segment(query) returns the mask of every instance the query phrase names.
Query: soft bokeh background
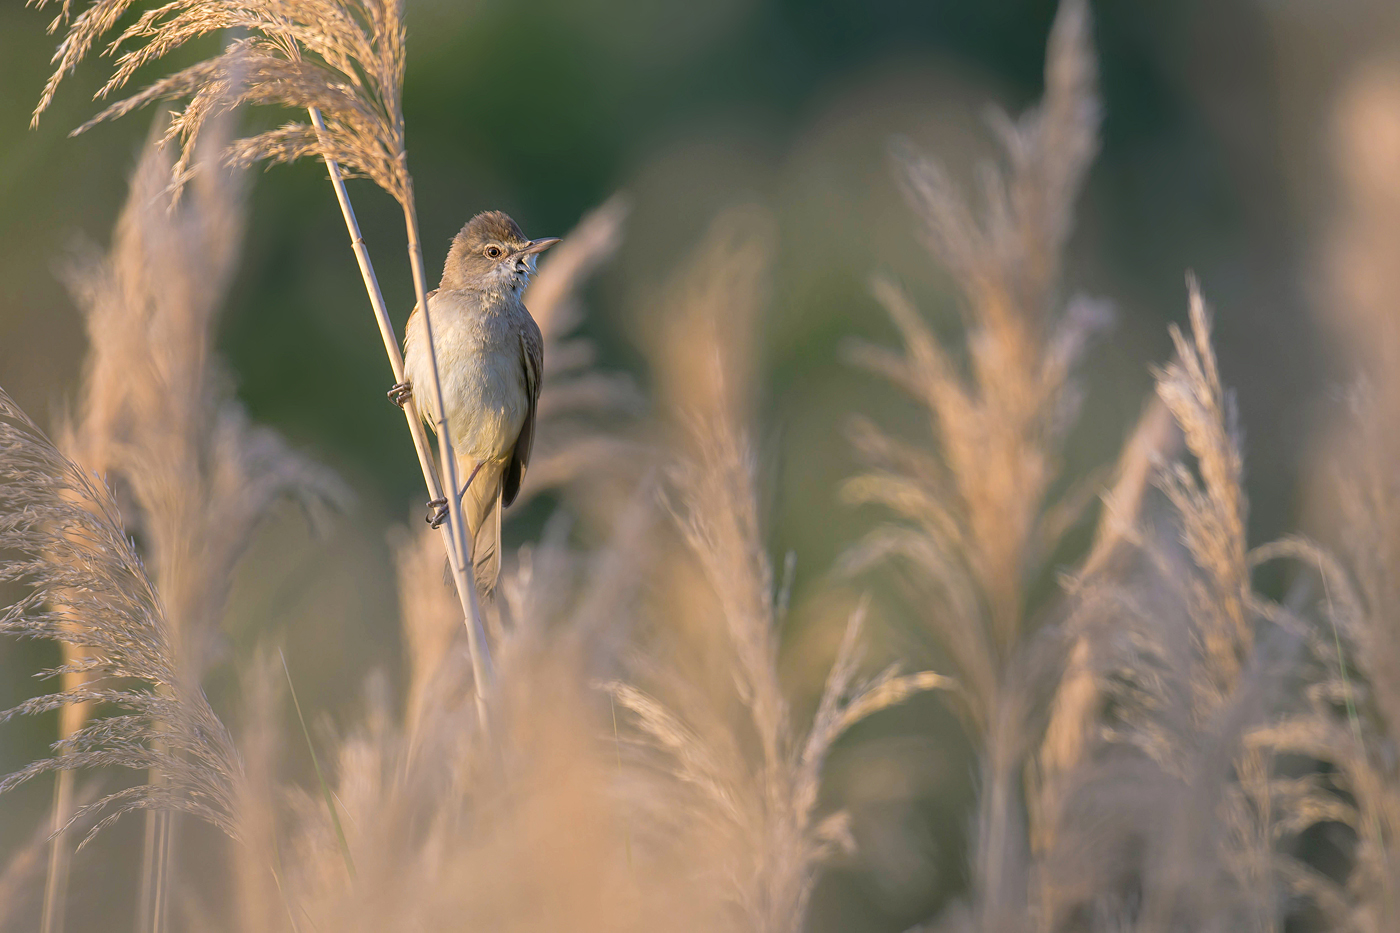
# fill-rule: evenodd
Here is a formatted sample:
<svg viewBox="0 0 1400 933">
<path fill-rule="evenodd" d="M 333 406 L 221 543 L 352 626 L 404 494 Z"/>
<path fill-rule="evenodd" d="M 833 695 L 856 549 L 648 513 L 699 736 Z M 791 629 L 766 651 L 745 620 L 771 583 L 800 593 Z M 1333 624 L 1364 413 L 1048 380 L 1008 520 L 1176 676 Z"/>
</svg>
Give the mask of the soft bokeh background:
<svg viewBox="0 0 1400 933">
<path fill-rule="evenodd" d="M 955 333 L 956 311 L 944 278 L 928 261 L 888 171 L 887 141 L 901 134 L 964 173 L 992 150 L 983 118 L 990 103 L 1017 112 L 1037 97 L 1053 0 L 473 0 L 410 0 L 406 112 L 428 267 L 439 270 L 450 236 L 476 210 L 504 208 L 533 236 L 561 234 L 613 192 L 626 191 L 633 208 L 621 253 L 593 287 L 585 330 L 604 347 L 604 364 L 647 378 L 639 348 L 663 280 L 722 207 L 750 201 L 773 212 L 779 236 L 760 405 L 773 553 L 797 552 L 797 609 L 785 650 L 795 696 L 810 696 L 830 655 L 821 597 L 834 559 L 872 519 L 841 504 L 836 487 L 856 466 L 840 429 L 854 411 L 917 432 L 917 412 L 885 386 L 842 362 L 841 344 L 853 335 L 892 343 L 893 331 L 867 291 L 871 273 L 885 270 L 906 283 L 945 333 Z M 1086 412 L 1069 452 L 1071 474 L 1111 457 L 1150 387 L 1149 364 L 1167 355 L 1166 323 L 1184 317 L 1183 271 L 1194 268 L 1218 311 L 1218 351 L 1246 427 L 1252 534 L 1259 541 L 1296 525 L 1303 497 L 1306 438 L 1336 405 L 1331 390 L 1345 375 L 1316 322 L 1316 248 L 1333 200 L 1329 123 L 1333 98 L 1360 61 L 1400 54 L 1400 7 L 1391 0 L 1108 0 L 1094 4 L 1106 115 L 1103 148 L 1080 209 L 1068 282 L 1115 303 L 1118 323 L 1090 356 Z M 258 177 L 245 252 L 220 340 L 250 411 L 338 470 L 358 492 L 357 506 L 318 538 L 290 508 L 267 528 L 246 561 L 227 630 L 230 659 L 266 632 L 281 633 L 304 702 L 333 719 L 353 706 L 366 670 L 397 667 L 394 581 L 384 531 L 421 507 L 420 477 L 398 413 L 383 397 L 391 380 L 323 169 L 309 162 Z M 58 277 L 65 256 L 85 243 L 106 243 L 150 116 L 136 116 L 71 140 L 66 133 L 93 113 L 100 68 L 84 64 L 36 131 L 26 127 L 55 43 L 42 31 L 48 17 L 11 0 L 0 9 L 0 384 L 45 425 L 64 407 L 85 349 L 80 320 Z M 814 900 L 813 930 L 899 930 L 930 914 L 961 887 L 972 762 L 965 740 L 933 699 L 879 718 L 849 740 L 830 768 L 829 788 L 852 808 L 866 861 L 832 870 Z M 351 188 L 384 287 L 401 325 L 412 299 L 397 206 L 366 183 Z M 34 692 L 27 675 L 50 659 L 41 648 L 0 645 L 0 708 Z M 50 793 L 36 785 L 0 803 L 0 851 L 30 832 Z M 41 752 L 50 721 L 8 724 L 0 735 L 0 773 Z M 936 664 L 928 645 L 901 632 L 898 601 L 881 602 L 886 647 Z M 71 917 L 98 916 L 121 885 L 86 887 L 80 858 Z M 507 537 L 530 538 L 551 506 L 540 500 L 511 522 Z M 190 47 L 174 65 L 209 51 Z"/>
</svg>

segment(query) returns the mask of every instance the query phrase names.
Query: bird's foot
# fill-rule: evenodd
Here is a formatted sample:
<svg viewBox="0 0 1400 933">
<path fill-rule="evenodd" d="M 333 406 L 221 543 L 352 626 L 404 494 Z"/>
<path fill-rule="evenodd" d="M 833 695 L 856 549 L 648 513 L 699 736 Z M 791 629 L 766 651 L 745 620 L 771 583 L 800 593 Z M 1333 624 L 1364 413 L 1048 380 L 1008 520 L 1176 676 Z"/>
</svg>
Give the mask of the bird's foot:
<svg viewBox="0 0 1400 933">
<path fill-rule="evenodd" d="M 426 520 L 429 525 L 435 529 L 439 527 L 448 519 L 449 513 L 448 501 L 446 497 L 441 497 L 427 502 L 428 513 Z"/>
<path fill-rule="evenodd" d="M 403 382 L 395 385 L 386 393 L 389 400 L 402 409 L 413 396 L 412 385 L 408 382 Z"/>
</svg>

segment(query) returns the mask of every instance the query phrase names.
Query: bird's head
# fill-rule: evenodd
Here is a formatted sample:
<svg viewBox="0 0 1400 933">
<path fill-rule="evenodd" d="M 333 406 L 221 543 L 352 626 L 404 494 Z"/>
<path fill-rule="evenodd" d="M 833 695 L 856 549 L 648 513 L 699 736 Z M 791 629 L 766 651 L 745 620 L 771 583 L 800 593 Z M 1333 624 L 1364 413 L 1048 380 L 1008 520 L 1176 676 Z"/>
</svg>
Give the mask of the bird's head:
<svg viewBox="0 0 1400 933">
<path fill-rule="evenodd" d="M 521 293 L 535 270 L 535 262 L 539 253 L 558 242 L 560 238 L 526 239 L 517 223 L 504 212 L 488 211 L 475 215 L 454 238 L 445 265 L 441 285 L 442 289 L 469 289 Z"/>
</svg>

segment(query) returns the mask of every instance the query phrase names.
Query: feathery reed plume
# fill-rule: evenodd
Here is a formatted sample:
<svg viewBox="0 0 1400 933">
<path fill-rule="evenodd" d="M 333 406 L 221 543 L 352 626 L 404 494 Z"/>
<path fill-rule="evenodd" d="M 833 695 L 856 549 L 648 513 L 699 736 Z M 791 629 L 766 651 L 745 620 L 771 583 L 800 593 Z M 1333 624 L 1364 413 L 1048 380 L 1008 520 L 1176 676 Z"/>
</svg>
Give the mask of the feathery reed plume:
<svg viewBox="0 0 1400 933">
<path fill-rule="evenodd" d="M 241 767 L 231 739 L 197 685 L 185 676 L 175 637 L 161 599 L 126 533 L 111 494 L 59 452 L 37 427 L 0 390 L 0 547 L 21 556 L 0 568 L 0 580 L 26 586 L 28 594 L 0 613 L 0 633 L 77 645 L 86 660 L 64 664 L 46 673 L 52 676 L 71 671 L 97 675 L 102 681 L 33 698 L 0 714 L 0 722 L 86 702 L 114 708 L 118 713 L 91 721 L 54 745 L 55 756 L 32 763 L 0 780 L 0 792 L 55 770 L 115 767 L 162 773 L 163 782 L 139 784 L 107 795 L 77 811 L 72 820 L 101 815 L 87 838 L 127 811 L 157 809 L 191 813 L 236 836 L 238 823 L 232 807 L 233 787 Z"/>
<path fill-rule="evenodd" d="M 970 372 L 964 376 L 951 353 L 939 343 L 903 291 L 890 280 L 878 280 L 874 290 L 905 338 L 904 354 L 861 345 L 855 359 L 892 380 L 928 409 L 938 456 L 889 437 L 865 420 L 856 424 L 856 445 L 878 470 L 852 481 L 847 493 L 853 501 L 883 505 L 908 523 L 880 530 L 849 558 L 854 566 L 897 555 L 913 563 L 940 595 L 940 611 L 933 619 L 959 670 L 965 715 L 976 733 L 987 729 L 995 705 L 1001 668 L 1017 648 L 1026 627 L 1024 593 L 1065 526 L 1044 500 L 1057 471 L 1056 456 L 1077 407 L 1071 372 L 1088 336 L 1105 321 L 1103 307 L 1078 297 L 1056 315 L 1060 255 L 1069 231 L 1072 207 L 1097 146 L 1098 107 L 1088 8 L 1081 0 L 1065 0 L 1057 17 L 1047 52 L 1045 101 L 1016 124 L 1004 119 L 999 124 L 1012 172 L 1007 180 L 989 168 L 985 171 L 986 218 L 979 222 L 940 167 L 909 150 L 900 150 L 898 165 L 909 201 L 922 219 L 931 253 L 951 271 L 963 293 Z"/>
<path fill-rule="evenodd" d="M 816 807 L 822 766 L 834 741 L 854 723 L 919 691 L 944 686 L 944 679 L 930 674 L 896 675 L 893 668 L 864 683 L 858 677 L 863 606 L 852 614 L 807 734 L 795 729 L 777 675 L 779 609 L 775 604 L 773 576 L 759 526 L 755 467 L 745 424 L 752 401 L 753 339 L 768 257 L 766 218 L 753 211 L 736 211 L 716 221 L 707 239 L 673 289 L 672 327 L 664 347 L 671 392 L 689 421 L 680 458 L 672 471 L 673 507 L 680 535 L 705 584 L 706 600 L 724 637 L 733 696 L 715 696 L 683 668 L 653 670 L 653 678 L 674 700 L 619 680 L 607 685 L 618 704 L 630 713 L 631 737 L 670 786 L 671 810 L 661 827 L 678 822 L 679 835 L 713 854 L 701 871 L 707 886 L 720 885 L 740 924 L 759 931 L 800 930 L 819 863 L 825 855 L 849 841 L 842 813 L 819 819 Z M 675 844 L 676 835 L 664 833 L 642 845 Z M 729 711 L 737 699 L 740 719 L 731 723 Z"/>
<path fill-rule="evenodd" d="M 1072 589 L 1077 650 L 1094 640 L 1095 648 L 1076 654 L 1061 686 L 1053 719 L 1078 719 L 1071 755 L 1048 735 L 1037 762 L 1043 787 L 1053 788 L 1053 830 L 1040 846 L 1033 910 L 1049 930 L 1077 920 L 1093 930 L 1278 929 L 1287 896 L 1300 894 L 1302 873 L 1278 848 L 1289 818 L 1280 801 L 1297 798 L 1298 785 L 1280 779 L 1264 750 L 1272 730 L 1285 670 L 1294 662 L 1298 629 L 1288 610 L 1253 591 L 1251 571 L 1260 560 L 1303 555 L 1288 541 L 1248 551 L 1242 459 L 1232 397 L 1225 391 L 1210 340 L 1208 310 L 1192 277 L 1189 336 L 1172 327 L 1176 358 L 1156 374 L 1160 408 L 1150 408 L 1125 456 L 1123 496 L 1110 499 L 1110 508 L 1136 502 L 1101 538 Z M 1155 469 L 1159 499 L 1147 500 L 1133 447 L 1162 434 L 1161 411 L 1169 412 L 1190 457 Z M 1132 527 L 1117 524 L 1135 512 L 1139 517 Z M 1093 706 L 1075 693 L 1088 690 Z M 1175 447 L 1174 436 L 1157 442 Z"/>
<path fill-rule="evenodd" d="M 613 652 L 601 659 L 588 653 L 600 642 L 616 642 L 609 629 L 628 617 L 645 570 L 641 555 L 654 508 L 648 495 L 620 522 L 617 537 L 593 555 L 572 553 L 553 529 L 501 583 L 519 624 L 499 635 L 500 687 L 492 693 L 493 743 L 488 747 L 476 725 L 471 675 L 454 596 L 437 571 L 431 532 L 399 533 L 396 541 L 408 677 L 402 718 L 392 714 L 385 681 L 376 675 L 367 681 L 365 719 L 339 740 L 332 782 L 356 872 L 353 882 L 347 874 L 325 805 L 314 795 L 291 790 L 287 807 L 276 806 L 273 789 L 248 802 L 251 812 L 279 816 L 242 858 L 253 909 L 240 905 L 248 932 L 286 928 L 405 931 L 466 925 L 505 929 L 569 929 L 623 931 L 704 929 L 705 897 L 687 892 L 661 866 L 629 861 L 627 828 L 613 787 L 617 770 L 591 680 L 612 672 Z M 258 709 L 253 739 L 267 747 L 267 686 L 248 691 Z M 248 754 L 249 783 L 266 754 Z M 269 864 L 279 865 L 280 893 L 269 885 Z"/>
<path fill-rule="evenodd" d="M 1180 623 L 1175 627 L 1158 619 L 1142 641 L 1158 652 L 1156 667 L 1138 662 L 1139 707 L 1122 703 L 1128 734 L 1174 781 L 1175 793 L 1195 801 L 1188 814 L 1158 831 L 1155 856 L 1145 866 L 1139 928 L 1145 931 L 1172 929 L 1184 922 L 1271 930 L 1278 921 L 1272 862 L 1270 781 L 1259 755 L 1251 754 L 1243 736 L 1267 714 L 1266 691 L 1278 685 L 1276 647 L 1256 643 L 1256 623 L 1276 617 L 1254 593 L 1246 534 L 1247 503 L 1243 488 L 1243 460 L 1233 396 L 1224 389 L 1210 339 L 1209 314 L 1194 277 L 1188 277 L 1190 336 L 1171 326 L 1176 358 L 1157 374 L 1157 393 L 1177 421 L 1195 470 L 1178 461 L 1161 471 L 1157 483 L 1171 506 L 1187 567 L 1171 567 L 1179 586 Z"/>
<path fill-rule="evenodd" d="M 1068 805 L 1098 747 L 1099 717 L 1106 692 L 1104 681 L 1114 659 L 1111 651 L 1099 646 L 1106 634 L 1119 626 L 1117 615 L 1143 598 L 1132 591 L 1148 588 L 1141 580 L 1142 548 L 1149 545 L 1142 530 L 1159 465 L 1175 457 L 1182 444 L 1181 433 L 1169 409 L 1156 394 L 1147 404 L 1121 453 L 1113 486 L 1106 492 L 1094 541 L 1079 570 L 1064 582 L 1070 601 L 1069 615 L 1062 627 L 1066 645 L 1061 659 L 1063 669 L 1049 705 L 1044 735 L 1032 760 L 1035 815 L 1032 824 L 1031 849 L 1045 866 L 1058 862 L 1067 845 L 1061 836 L 1071 816 Z M 1069 893 L 1057 889 L 1057 881 L 1070 873 L 1043 870 L 1039 884 L 1040 910 L 1054 918 Z"/>
<path fill-rule="evenodd" d="M 903 290 L 889 280 L 877 280 L 874 291 L 904 337 L 904 353 L 859 346 L 855 359 L 909 392 L 928 412 L 936 450 L 930 451 L 893 438 L 863 419 L 854 425 L 854 443 L 874 469 L 846 487 L 851 502 L 883 506 L 898 519 L 874 532 L 845 558 L 851 571 L 892 559 L 907 568 L 917 604 L 936 607 L 925 621 L 946 648 L 957 672 L 956 706 L 983 753 L 974 878 L 980 925 L 991 930 L 1011 922 L 1026 894 L 1025 842 L 1019 788 L 1030 737 L 1027 640 L 1034 623 L 1026 591 L 1041 576 L 1059 539 L 1078 516 L 1092 487 L 1072 490 L 1059 502 L 1048 501 L 1061 447 L 1078 409 L 1072 371 L 1087 340 L 1107 320 L 1105 308 L 1080 296 L 1061 304 L 1061 257 L 1072 226 L 1073 207 L 1098 146 L 1099 103 L 1088 5 L 1082 0 L 1063 0 L 1048 39 L 1044 100 L 1017 122 L 1001 115 L 996 123 L 1009 167 L 1005 174 L 989 166 L 981 174 L 985 206 L 979 219 L 941 167 L 903 146 L 897 147 L 897 166 L 907 199 L 919 216 L 930 252 L 952 275 L 963 296 L 967 368 L 939 342 Z"/>
<path fill-rule="evenodd" d="M 215 325 L 241 244 L 245 196 L 242 174 L 221 168 L 217 157 L 228 120 L 223 120 L 196 154 L 188 194 L 173 207 L 165 196 L 173 162 L 156 126 L 137 171 L 108 256 L 80 262 L 70 274 L 75 299 L 84 308 L 90 340 L 77 421 L 64 430 L 62 446 L 130 494 L 154 584 L 161 596 L 181 676 L 196 687 L 213 660 L 228 591 L 237 562 L 269 508 L 283 496 L 296 496 L 311 508 L 349 496 L 333 474 L 290 450 L 276 433 L 250 423 L 214 353 Z M 169 850 L 173 829 L 151 815 L 151 847 Z M 149 904 L 142 912 L 154 914 L 161 907 Z"/>
<path fill-rule="evenodd" d="M 110 106 L 78 131 L 157 100 L 188 100 L 168 127 L 164 139 L 182 138 L 183 153 L 172 182 L 178 191 L 204 123 L 211 117 L 244 104 L 285 107 L 309 112 L 310 123 L 293 123 L 232 143 L 227 152 L 233 163 L 285 162 L 316 155 L 325 161 L 397 384 L 405 381 L 402 353 L 345 187 L 345 171 L 366 176 L 395 198 L 402 208 L 417 306 L 425 308 L 427 291 L 412 179 L 408 172 L 401 97 L 406 51 L 402 0 L 174 0 L 144 12 L 106 47 L 110 55 L 126 45 L 98 96 L 103 98 L 125 87 L 142 67 L 156 62 L 192 39 L 232 29 L 248 33 L 211 59 L 189 66 Z M 74 17 L 72 0 L 63 0 L 49 30 L 68 27 L 54 58 L 56 65 L 33 115 L 36 121 L 51 102 L 61 82 L 120 21 L 136 0 L 94 0 Z M 479 711 L 483 714 L 490 666 L 481 613 L 469 568 L 470 549 L 458 496 L 447 495 L 450 519 L 441 532 L 471 637 Z M 438 443 L 438 478 L 415 403 L 403 406 L 431 500 L 461 488 L 445 413 L 431 321 L 424 317 L 432 378 L 431 390 Z"/>
<path fill-rule="evenodd" d="M 367 176 L 401 202 L 410 197 L 411 184 L 402 155 L 404 151 L 400 93 L 406 52 L 401 0 L 256 0 L 250 4 L 217 0 L 178 0 L 145 11 L 108 43 L 102 54 L 115 57 L 112 73 L 96 95 L 101 100 L 124 88 L 140 69 L 161 59 L 193 39 L 230 30 L 251 34 L 229 44 L 221 54 L 160 79 L 134 95 L 109 106 L 74 133 L 80 133 L 103 121 L 115 119 L 157 100 L 189 100 L 164 131 L 162 144 L 178 138 L 183 146 L 174 179 L 181 184 L 192 161 L 199 135 L 208 120 L 245 104 L 320 110 L 324 130 L 309 123 L 292 123 L 234 143 L 228 154 L 235 162 L 286 162 L 309 156 L 326 156 L 356 175 Z M 122 20 L 137 0 L 93 0 L 74 17 L 72 0 L 64 0 L 48 31 L 66 30 L 53 59 L 55 66 L 31 118 L 34 125 L 52 102 L 60 84 Z M 52 0 L 35 0 L 41 10 Z"/>
<path fill-rule="evenodd" d="M 60 427 L 59 447 L 86 470 L 127 490 L 140 483 L 139 513 L 151 530 L 158 588 L 168 587 L 180 650 L 197 683 L 217 627 L 221 580 L 229 573 L 218 551 L 237 552 L 246 533 L 227 511 L 227 494 L 206 510 L 206 489 L 197 481 L 209 452 L 210 412 L 227 393 L 211 354 L 215 318 L 238 253 L 243 224 L 242 173 L 229 173 L 213 165 L 207 145 L 193 194 L 179 210 L 168 210 L 163 196 L 173 163 L 155 142 L 148 142 L 108 257 L 84 256 L 68 268 L 70 291 L 84 313 L 89 346 L 80 383 L 76 419 Z M 53 839 L 43 922 L 44 933 L 62 929 L 69 842 L 65 835 Z M 55 830 L 71 816 L 73 771 L 61 771 L 58 776 L 54 802 Z M 87 706 L 78 703 L 60 709 L 60 739 L 72 733 L 88 716 Z M 218 533 L 207 552 L 202 546 L 204 530 Z M 77 687 L 80 675 L 67 674 L 64 688 Z M 226 118 L 214 130 L 215 141 L 227 132 Z M 212 611 L 201 611 L 191 604 L 203 597 Z M 65 661 L 74 661 L 73 647 L 64 645 Z M 231 408 L 220 416 L 237 421 L 240 415 Z M 152 831 L 162 815 L 147 816 Z M 262 507 L 254 502 L 250 517 L 255 520 Z M 158 120 L 151 134 L 163 132 Z M 185 556 L 203 554 L 204 562 Z"/>
<path fill-rule="evenodd" d="M 153 138 L 142 158 L 109 255 L 79 263 L 70 274 L 74 296 L 85 312 L 90 344 L 82 381 L 78 420 L 64 429 L 62 446 L 129 492 L 136 520 L 187 676 L 197 684 L 215 656 L 215 638 L 235 565 L 270 506 L 285 496 L 296 496 L 309 508 L 344 502 L 349 494 L 332 473 L 289 449 L 276 433 L 249 422 L 214 351 L 216 324 L 242 239 L 244 192 L 241 176 L 219 168 L 216 144 L 199 155 L 190 194 L 172 209 L 162 196 L 172 166 L 170 153 Z"/>
<path fill-rule="evenodd" d="M 1187 339 L 1175 324 L 1170 328 L 1177 358 L 1158 374 L 1157 391 L 1183 431 L 1186 447 L 1196 459 L 1198 477 L 1179 461 L 1161 475 L 1160 485 L 1180 519 L 1182 541 L 1201 575 L 1202 590 L 1187 605 L 1204 645 L 1201 654 L 1202 676 L 1192 679 L 1196 689 L 1191 704 L 1198 721 L 1214 713 L 1237 683 L 1242 665 L 1251 650 L 1253 634 L 1247 612 L 1252 590 L 1245 535 L 1247 506 L 1242 487 L 1243 463 L 1234 397 L 1225 393 L 1210 342 L 1208 313 L 1195 278 L 1189 278 L 1191 339 Z"/>
</svg>

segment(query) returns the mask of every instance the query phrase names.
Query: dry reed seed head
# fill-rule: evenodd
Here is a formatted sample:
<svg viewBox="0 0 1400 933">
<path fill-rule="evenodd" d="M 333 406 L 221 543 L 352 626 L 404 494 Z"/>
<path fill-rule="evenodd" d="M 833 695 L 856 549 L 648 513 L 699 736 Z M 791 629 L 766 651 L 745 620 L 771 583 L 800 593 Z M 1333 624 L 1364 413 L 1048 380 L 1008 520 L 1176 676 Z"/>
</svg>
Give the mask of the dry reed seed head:
<svg viewBox="0 0 1400 933">
<path fill-rule="evenodd" d="M 48 771 L 112 767 L 159 771 L 162 780 L 118 791 L 76 812 L 74 821 L 98 818 L 87 838 L 132 808 L 190 812 L 238 838 L 247 830 L 241 810 L 242 764 L 228 734 L 205 700 L 199 684 L 235 562 L 269 504 L 290 490 L 317 499 L 337 487 L 333 477 L 289 452 L 278 436 L 249 424 L 212 356 L 212 326 L 240 239 L 243 186 L 208 153 L 221 144 L 216 134 L 201 145 L 189 196 L 173 204 L 168 197 L 171 159 L 159 146 L 156 132 L 142 159 L 110 253 L 74 271 L 75 295 L 87 310 L 91 343 L 79 419 L 65 431 L 75 451 L 97 462 L 133 494 L 149 548 L 151 576 L 135 555 L 108 493 L 57 452 L 9 405 L 9 466 L 31 460 L 0 502 L 0 526 L 23 533 L 13 542 L 33 547 L 33 557 L 16 565 L 36 589 L 2 617 L 0 629 L 59 641 L 75 649 L 61 668 L 67 689 L 23 704 L 5 716 L 94 703 L 116 708 L 117 713 L 76 728 L 55 747 L 56 754 L 0 781 L 6 788 Z"/>
<path fill-rule="evenodd" d="M 866 439 L 879 469 L 848 488 L 853 497 L 882 502 L 914 527 L 907 534 L 881 529 L 864 553 L 903 554 L 953 611 L 940 614 L 939 631 L 959 666 L 971 720 L 986 729 L 993 722 L 999 672 L 1022 639 L 1024 587 L 1079 509 L 1074 500 L 1048 504 L 1044 497 L 1058 473 L 1058 452 L 1077 410 L 1078 393 L 1070 377 L 1089 336 L 1106 324 L 1108 315 L 1104 304 L 1075 298 L 1057 313 L 1060 259 L 1071 225 L 1072 209 L 1097 148 L 1099 109 L 1087 3 L 1071 0 L 1060 6 L 1047 51 L 1045 99 L 1016 123 L 1004 118 L 997 124 L 1006 155 L 1006 171 L 983 168 L 984 206 L 976 212 L 941 167 L 901 142 L 894 146 L 895 163 L 908 201 L 921 220 L 932 255 L 949 269 L 963 294 L 969 363 L 965 370 L 935 336 L 907 296 L 893 283 L 878 279 L 874 290 L 904 338 L 904 353 L 861 348 L 858 360 L 892 379 L 929 410 L 939 459 L 890 458 L 890 443 Z"/>
<path fill-rule="evenodd" d="M 415 754 L 381 704 L 371 703 L 366 725 L 341 741 L 335 789 L 357 864 L 357 883 L 349 888 L 323 804 L 307 798 L 297 806 L 282 863 L 296 913 L 322 929 L 403 930 L 449 928 L 465 923 L 499 929 L 570 928 L 637 931 L 668 926 L 656 913 L 680 900 L 705 914 L 704 898 L 681 892 L 669 865 L 629 854 L 638 834 L 619 818 L 611 785 L 618 771 L 613 746 L 595 741 L 605 728 L 570 652 L 536 651 L 514 677 L 501 679 L 494 723 L 506 753 L 505 772 L 480 760 L 483 752 L 471 743 L 473 702 L 464 695 L 461 717 L 439 709 L 423 725 L 431 755 Z"/>
<path fill-rule="evenodd" d="M 92 650 L 92 658 L 57 670 L 85 670 L 120 686 L 84 686 L 32 699 L 0 715 L 0 720 L 54 710 L 79 701 L 114 706 L 120 714 L 88 723 L 55 746 L 56 757 L 36 761 L 0 780 L 0 792 L 50 771 L 112 767 L 142 771 L 157 767 L 167 777 L 163 783 L 140 785 L 110 794 L 75 812 L 73 822 L 99 817 L 86 838 L 133 809 L 168 809 L 191 813 L 236 836 L 233 790 L 241 765 L 230 738 L 198 688 L 182 675 L 161 601 L 125 533 L 109 493 L 58 452 L 2 391 L 0 395 L 0 516 L 0 548 L 22 555 L 0 570 L 0 579 L 29 585 L 30 594 L 0 613 L 0 632 L 76 645 Z"/>
<path fill-rule="evenodd" d="M 98 95 L 103 98 L 125 87 L 139 70 L 198 37 L 230 30 L 248 33 L 247 38 L 233 41 L 224 52 L 159 80 L 133 96 L 108 107 L 79 131 L 157 100 L 188 100 L 167 131 L 166 139 L 182 138 L 183 154 L 176 173 L 188 167 L 196 141 L 206 120 L 245 103 L 287 107 L 298 111 L 319 107 L 328 130 L 322 139 L 311 124 L 295 123 L 232 143 L 228 154 L 239 165 L 264 160 L 283 162 L 320 154 L 341 162 L 350 173 L 369 177 L 405 205 L 409 202 L 411 182 L 406 170 L 401 99 L 405 52 L 402 0 L 175 0 L 146 11 L 109 43 L 104 53 L 117 56 L 113 73 Z M 34 111 L 34 123 L 51 102 L 61 82 L 123 19 L 135 0 L 95 0 L 69 21 L 67 1 L 58 19 L 68 25 L 54 58 L 55 68 Z"/>
<path fill-rule="evenodd" d="M 1206 649 L 1205 661 L 1214 671 L 1214 689 L 1229 692 L 1252 643 L 1251 624 L 1246 608 L 1251 587 L 1246 538 L 1247 503 L 1242 486 L 1243 464 L 1233 401 L 1223 389 L 1210 339 L 1209 314 L 1193 276 L 1187 280 L 1190 293 L 1191 339 L 1172 328 L 1177 358 L 1158 375 L 1158 393 L 1181 426 L 1189 452 L 1194 456 L 1200 480 L 1180 463 L 1162 475 L 1161 486 L 1180 516 L 1182 538 L 1202 577 L 1191 594 L 1193 607 L 1200 618 Z"/>
<path fill-rule="evenodd" d="M 697 257 L 672 287 L 678 309 L 661 341 L 662 372 L 683 374 L 665 388 L 676 407 L 691 413 L 690 435 L 672 473 L 675 516 L 690 556 L 701 572 L 705 604 L 713 607 L 728 642 L 728 685 L 704 685 L 684 660 L 650 663 L 644 681 L 665 689 L 665 700 L 621 680 L 605 685 L 618 707 L 627 713 L 629 740 L 662 771 L 664 792 L 689 802 L 672 806 L 667 824 L 684 815 L 676 830 L 650 843 L 671 851 L 676 839 L 698 840 L 697 872 L 723 891 L 741 923 L 758 930 L 796 930 L 811 892 L 817 862 L 842 840 L 840 817 L 818 819 L 815 810 L 821 768 L 831 744 L 851 724 L 916 692 L 946 684 L 932 675 L 898 676 L 891 670 L 865 685 L 856 682 L 861 612 L 852 618 L 819 704 L 816 721 L 805 736 L 795 732 L 778 677 L 773 576 L 759 527 L 753 457 L 747 441 L 754 317 L 761 301 L 760 281 L 767 252 L 767 219 L 748 211 L 719 218 Z"/>
<path fill-rule="evenodd" d="M 243 230 L 246 188 L 242 174 L 219 165 L 218 154 L 230 131 L 228 118 L 220 118 L 196 153 L 188 195 L 173 203 L 169 196 L 172 155 L 160 142 L 160 122 L 152 129 L 108 256 L 91 258 L 72 272 L 75 299 L 86 309 L 91 342 L 84 373 L 79 421 L 65 432 L 79 451 L 100 458 L 100 466 L 130 492 L 148 548 L 149 563 L 171 622 L 183 673 L 197 683 L 216 649 L 217 631 L 235 565 L 267 510 L 285 496 L 300 498 L 315 517 L 324 506 L 346 503 L 349 493 L 333 474 L 290 450 L 276 433 L 251 423 L 237 401 L 213 348 L 217 316 L 237 258 Z"/>
</svg>

